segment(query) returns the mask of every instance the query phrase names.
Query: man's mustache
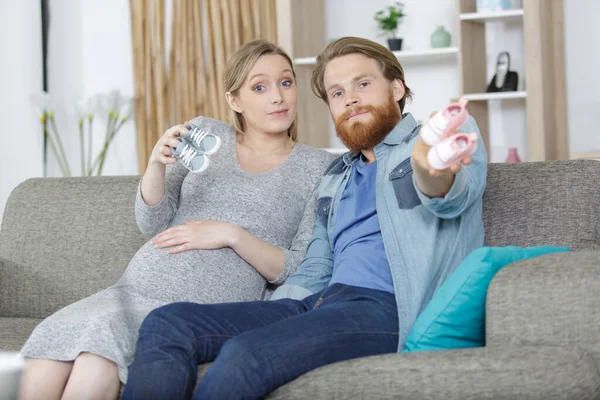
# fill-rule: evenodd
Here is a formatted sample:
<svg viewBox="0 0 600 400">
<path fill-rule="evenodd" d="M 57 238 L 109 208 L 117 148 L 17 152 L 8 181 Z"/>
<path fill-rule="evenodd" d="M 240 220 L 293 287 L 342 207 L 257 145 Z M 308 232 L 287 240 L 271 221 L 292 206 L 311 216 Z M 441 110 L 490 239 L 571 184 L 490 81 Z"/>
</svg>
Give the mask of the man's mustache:
<svg viewBox="0 0 600 400">
<path fill-rule="evenodd" d="M 338 117 L 338 122 L 341 122 L 348 119 L 352 114 L 357 113 L 363 112 L 368 111 L 366 112 L 371 112 L 375 111 L 375 107 L 368 105 L 370 106 L 356 106 L 350 109 L 346 110 L 343 114 Z"/>
</svg>

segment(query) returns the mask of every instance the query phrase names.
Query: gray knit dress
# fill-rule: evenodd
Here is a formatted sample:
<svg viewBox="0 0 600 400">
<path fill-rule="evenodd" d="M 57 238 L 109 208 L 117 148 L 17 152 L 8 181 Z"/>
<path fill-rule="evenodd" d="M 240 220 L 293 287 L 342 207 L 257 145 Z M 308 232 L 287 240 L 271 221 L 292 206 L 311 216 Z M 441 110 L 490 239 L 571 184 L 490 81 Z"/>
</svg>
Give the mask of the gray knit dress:
<svg viewBox="0 0 600 400">
<path fill-rule="evenodd" d="M 334 157 L 324 151 L 297 144 L 284 162 L 265 173 L 251 174 L 241 168 L 237 161 L 235 133 L 228 124 L 212 119 L 200 117 L 189 122 L 222 138 L 222 144 L 218 152 L 210 157 L 211 163 L 206 171 L 200 174 L 190 173 L 178 163 L 167 167 L 164 198 L 156 205 L 151 207 L 144 203 L 138 188 L 135 211 L 138 226 L 144 234 L 156 234 L 170 227 L 183 224 L 184 220 L 209 220 L 233 223 L 268 243 L 282 248 L 285 254 L 285 267 L 280 276 L 269 283 L 251 266 L 229 248 L 214 250 L 191 250 L 176 254 L 168 254 L 167 249 L 157 249 L 149 241 L 134 255 L 122 277 L 115 285 L 60 310 L 43 321 L 37 326 L 21 351 L 27 357 L 67 361 L 73 360 L 82 352 L 97 354 L 118 363 L 120 380 L 126 384 L 128 366 L 132 363 L 139 328 L 144 318 L 155 308 L 174 302 L 219 303 L 265 299 L 273 285 L 281 284 L 299 266 L 310 238 L 315 217 L 315 195 L 321 176 Z"/>
</svg>

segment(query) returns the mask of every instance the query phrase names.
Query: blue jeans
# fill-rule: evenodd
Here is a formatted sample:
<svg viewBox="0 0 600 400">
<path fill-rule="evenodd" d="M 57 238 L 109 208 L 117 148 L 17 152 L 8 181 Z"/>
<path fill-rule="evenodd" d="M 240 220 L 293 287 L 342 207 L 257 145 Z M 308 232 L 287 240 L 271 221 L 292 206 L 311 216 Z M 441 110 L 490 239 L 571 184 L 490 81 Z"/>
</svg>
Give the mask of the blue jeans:
<svg viewBox="0 0 600 400">
<path fill-rule="evenodd" d="M 334 284 L 323 291 L 301 300 L 283 299 L 279 300 L 206 305 L 190 303 L 175 303 L 153 310 L 142 324 L 134 361 L 129 368 L 129 376 L 122 399 L 256 399 L 307 372 L 327 364 L 359 357 L 396 352 L 398 343 L 398 320 L 395 296 L 387 292 L 339 284 Z M 214 361 L 196 389 L 197 365 Z"/>
</svg>

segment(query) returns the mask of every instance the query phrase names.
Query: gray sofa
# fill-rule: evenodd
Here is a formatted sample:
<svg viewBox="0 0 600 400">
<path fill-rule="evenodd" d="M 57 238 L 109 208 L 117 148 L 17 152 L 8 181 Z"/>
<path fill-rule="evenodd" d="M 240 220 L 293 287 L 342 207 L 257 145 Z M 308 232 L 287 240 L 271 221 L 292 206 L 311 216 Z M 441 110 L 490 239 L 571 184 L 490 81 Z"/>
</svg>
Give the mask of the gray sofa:
<svg viewBox="0 0 600 400">
<path fill-rule="evenodd" d="M 497 274 L 489 289 L 486 308 L 486 347 L 475 349 L 388 355 L 353 360 L 327 366 L 306 374 L 273 392 L 268 398 L 354 399 L 598 399 L 600 393 L 600 161 L 568 161 L 564 162 L 508 164 L 491 164 L 484 201 L 484 219 L 487 246 L 567 245 L 575 252 L 552 254 L 509 265 Z M 139 177 L 126 177 L 31 179 L 18 186 L 8 199 L 0 231 L 0 350 L 18 350 L 38 322 L 60 308 L 110 285 L 116 281 L 137 249 L 147 240 L 137 229 L 133 215 L 134 195 Z"/>
</svg>

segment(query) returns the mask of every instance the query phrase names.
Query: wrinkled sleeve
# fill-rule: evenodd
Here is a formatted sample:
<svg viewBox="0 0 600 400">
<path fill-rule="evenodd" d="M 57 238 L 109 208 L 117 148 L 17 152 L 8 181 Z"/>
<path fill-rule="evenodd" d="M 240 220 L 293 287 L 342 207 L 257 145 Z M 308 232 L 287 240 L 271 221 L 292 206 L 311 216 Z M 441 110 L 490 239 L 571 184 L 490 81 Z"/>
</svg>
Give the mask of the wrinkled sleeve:
<svg viewBox="0 0 600 400">
<path fill-rule="evenodd" d="M 141 180 L 138 186 L 135 207 L 135 215 L 137 224 L 141 232 L 146 235 L 153 235 L 167 229 L 179 207 L 181 186 L 184 179 L 189 171 L 179 163 L 171 164 L 166 167 L 165 182 L 165 192 L 162 199 L 155 206 L 150 206 L 144 201 L 141 191 Z"/>
<path fill-rule="evenodd" d="M 282 248 L 285 256 L 285 262 L 284 267 L 281 273 L 276 279 L 269 281 L 271 283 L 275 285 L 279 285 L 286 281 L 287 278 L 297 270 L 303 259 L 306 253 L 307 247 L 312 235 L 315 218 L 316 193 L 317 189 L 315 189 L 306 204 L 303 216 L 300 223 L 296 234 L 289 248 Z"/>
<path fill-rule="evenodd" d="M 333 269 L 333 253 L 327 233 L 326 219 L 319 218 L 315 218 L 313 233 L 308 245 L 305 256 L 300 265 L 299 269 L 288 278 L 284 285 L 280 286 L 271 296 L 270 300 L 276 300 L 282 298 L 288 298 L 301 299 L 326 288 L 331 278 Z M 316 215 L 314 208 L 312 212 Z"/>
</svg>

